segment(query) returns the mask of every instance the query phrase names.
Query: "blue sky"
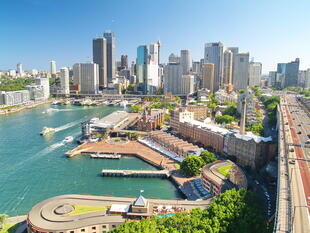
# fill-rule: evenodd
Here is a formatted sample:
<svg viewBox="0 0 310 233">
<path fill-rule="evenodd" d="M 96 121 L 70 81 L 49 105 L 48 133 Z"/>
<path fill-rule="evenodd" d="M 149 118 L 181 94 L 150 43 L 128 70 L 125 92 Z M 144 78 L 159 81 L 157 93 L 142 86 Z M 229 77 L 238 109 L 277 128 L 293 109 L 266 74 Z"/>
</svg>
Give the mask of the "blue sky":
<svg viewBox="0 0 310 233">
<path fill-rule="evenodd" d="M 92 38 L 103 34 L 103 30 L 112 29 L 116 35 L 117 61 L 121 54 L 128 54 L 130 59 L 135 59 L 137 46 L 143 44 L 150 44 L 160 39 L 162 43 L 161 61 L 166 61 L 171 52 L 178 53 L 182 49 L 191 49 L 193 60 L 198 60 L 203 57 L 204 43 L 209 42 L 221 41 L 226 46 L 238 46 L 242 52 L 250 52 L 250 56 L 263 63 L 263 69 L 264 73 L 275 69 L 277 62 L 287 62 L 293 60 L 298 56 L 301 60 L 301 69 L 310 68 L 310 0 L 304 0 L 211 0 L 48 0 L 0 0 L 0 70 L 15 68 L 18 62 L 23 63 L 24 69 L 49 69 L 49 60 L 56 60 L 58 68 L 65 66 L 71 66 L 77 62 L 92 61 Z"/>
</svg>

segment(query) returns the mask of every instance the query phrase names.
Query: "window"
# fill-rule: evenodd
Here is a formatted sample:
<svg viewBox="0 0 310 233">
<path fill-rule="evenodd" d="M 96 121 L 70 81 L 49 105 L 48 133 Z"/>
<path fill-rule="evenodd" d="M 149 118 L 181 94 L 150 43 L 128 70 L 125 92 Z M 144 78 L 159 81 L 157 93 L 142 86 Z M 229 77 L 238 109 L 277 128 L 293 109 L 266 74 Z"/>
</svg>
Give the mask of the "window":
<svg viewBox="0 0 310 233">
<path fill-rule="evenodd" d="M 116 225 L 112 225 L 112 228 L 116 228 Z"/>
<path fill-rule="evenodd" d="M 95 226 L 91 228 L 94 230 L 96 230 L 96 226 Z"/>
<path fill-rule="evenodd" d="M 85 229 L 81 229 L 81 232 L 85 232 Z"/>
<path fill-rule="evenodd" d="M 70 233 L 74 233 L 74 231 L 70 231 Z"/>
<path fill-rule="evenodd" d="M 102 231 L 102 233 L 106 233 L 106 231 Z"/>
<path fill-rule="evenodd" d="M 107 228 L 107 226 L 106 225 L 102 225 L 102 228 Z"/>
</svg>

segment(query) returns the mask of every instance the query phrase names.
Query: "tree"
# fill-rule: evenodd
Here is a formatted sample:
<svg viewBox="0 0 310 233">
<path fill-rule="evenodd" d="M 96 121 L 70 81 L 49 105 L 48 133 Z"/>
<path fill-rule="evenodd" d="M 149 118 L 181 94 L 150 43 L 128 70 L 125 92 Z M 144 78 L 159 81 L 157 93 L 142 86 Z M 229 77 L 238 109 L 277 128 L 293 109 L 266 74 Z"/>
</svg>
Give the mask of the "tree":
<svg viewBox="0 0 310 233">
<path fill-rule="evenodd" d="M 204 160 L 200 157 L 194 155 L 190 155 L 186 157 L 181 164 L 181 168 L 187 175 L 192 176 L 198 175 L 200 172 L 200 170 L 205 164 Z"/>
<path fill-rule="evenodd" d="M 134 84 L 130 84 L 129 86 L 128 84 L 127 91 L 130 92 L 134 92 L 135 88 L 135 85 Z"/>
<path fill-rule="evenodd" d="M 0 229 L 2 229 L 6 221 L 8 216 L 4 214 L 0 214 Z"/>
<path fill-rule="evenodd" d="M 264 135 L 264 128 L 261 122 L 254 124 L 249 126 L 248 128 L 247 126 L 247 130 L 252 132 L 257 135 L 262 136 Z"/>
<path fill-rule="evenodd" d="M 220 124 L 224 124 L 222 123 L 227 124 L 233 122 L 235 120 L 234 117 L 233 117 L 229 115 L 224 115 L 222 116 L 217 116 L 215 119 L 216 122 Z"/>
<path fill-rule="evenodd" d="M 200 155 L 200 156 L 204 161 L 206 164 L 211 163 L 217 160 L 217 159 L 214 153 L 210 152 L 206 150 L 204 151 L 202 151 Z"/>
<path fill-rule="evenodd" d="M 130 107 L 130 111 L 133 112 L 139 112 L 143 110 L 142 106 L 140 105 L 133 105 Z"/>
<path fill-rule="evenodd" d="M 183 213 L 178 213 L 171 217 L 161 217 L 153 216 L 149 219 L 143 219 L 140 221 L 129 221 L 121 225 L 112 231 L 112 233 L 129 233 L 133 232 L 146 233 L 224 233 L 267 233 L 267 225 L 264 221 L 262 211 L 262 206 L 261 201 L 256 194 L 243 189 L 239 190 L 232 189 L 225 192 L 215 199 L 208 209 L 204 210 L 197 208 L 191 210 L 189 214 Z"/>
<path fill-rule="evenodd" d="M 176 96 L 175 99 L 176 102 L 180 104 L 182 100 L 179 96 Z"/>
<path fill-rule="evenodd" d="M 165 122 L 169 122 L 171 118 L 170 114 L 165 114 L 164 116 L 164 120 Z"/>
</svg>

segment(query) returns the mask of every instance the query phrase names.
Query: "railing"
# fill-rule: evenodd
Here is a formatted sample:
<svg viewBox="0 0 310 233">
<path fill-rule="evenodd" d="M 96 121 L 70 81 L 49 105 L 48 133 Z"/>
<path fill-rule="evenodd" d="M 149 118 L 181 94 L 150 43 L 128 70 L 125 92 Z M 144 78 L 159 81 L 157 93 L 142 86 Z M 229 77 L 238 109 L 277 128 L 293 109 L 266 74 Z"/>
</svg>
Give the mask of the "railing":
<svg viewBox="0 0 310 233">
<path fill-rule="evenodd" d="M 288 162 L 288 152 L 289 154 L 288 146 L 285 135 L 285 128 L 281 102 L 280 103 L 277 108 L 278 118 L 278 129 L 279 127 L 278 136 L 278 177 L 277 184 L 278 182 L 277 191 L 277 198 L 275 216 L 275 220 L 273 232 L 275 233 L 282 232 L 291 232 L 292 228 L 292 198 L 290 185 L 289 181 L 290 181 L 289 167 Z M 282 195 L 286 193 L 288 198 L 284 198 Z M 286 187 L 288 192 L 282 192 Z M 284 213 L 287 216 L 283 216 Z"/>
</svg>

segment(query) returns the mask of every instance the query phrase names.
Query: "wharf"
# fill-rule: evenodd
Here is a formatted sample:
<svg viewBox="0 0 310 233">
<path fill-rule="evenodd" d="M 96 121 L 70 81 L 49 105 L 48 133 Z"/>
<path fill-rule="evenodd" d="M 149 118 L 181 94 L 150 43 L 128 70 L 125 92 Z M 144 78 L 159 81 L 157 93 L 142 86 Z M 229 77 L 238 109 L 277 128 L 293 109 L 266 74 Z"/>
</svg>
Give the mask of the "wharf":
<svg viewBox="0 0 310 233">
<path fill-rule="evenodd" d="M 167 170 L 158 170 L 154 171 L 148 170 L 115 170 L 106 169 L 102 170 L 102 176 L 119 177 L 139 177 L 158 178 L 166 178 L 170 176 L 170 172 Z"/>
<path fill-rule="evenodd" d="M 121 155 L 119 154 L 102 154 L 96 153 L 98 154 L 90 154 L 90 157 L 96 159 L 120 159 L 121 157 Z"/>
</svg>

